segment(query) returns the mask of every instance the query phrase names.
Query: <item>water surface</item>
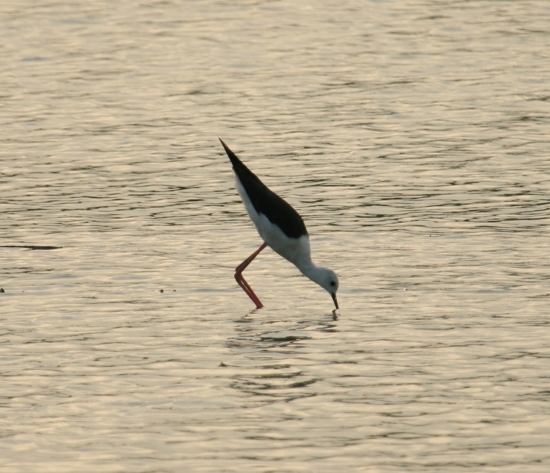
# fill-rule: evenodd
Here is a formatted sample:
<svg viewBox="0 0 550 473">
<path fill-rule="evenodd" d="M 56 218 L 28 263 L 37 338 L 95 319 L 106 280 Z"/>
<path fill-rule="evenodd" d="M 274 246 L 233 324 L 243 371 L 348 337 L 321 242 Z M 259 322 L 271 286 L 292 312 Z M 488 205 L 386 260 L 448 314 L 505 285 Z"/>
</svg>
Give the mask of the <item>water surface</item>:
<svg viewBox="0 0 550 473">
<path fill-rule="evenodd" d="M 0 465 L 3 472 L 296 472 L 300 471 L 437 472 L 546 472 L 550 466 L 549 338 L 550 246 L 548 240 L 550 177 L 549 145 L 550 7 L 545 1 L 424 1 L 226 2 L 203 0 L 190 2 L 58 2 L 6 1 L 0 8 L 1 53 L 0 252 L 2 267 L 0 302 L 1 409 Z M 333 317 L 331 297 L 301 275 L 294 267 L 267 249 L 247 270 L 247 279 L 266 306 L 258 312 L 233 279 L 233 268 L 261 244 L 234 188 L 231 167 L 216 137 L 220 136 L 268 185 L 295 206 L 307 221 L 315 261 L 335 269 L 340 278 L 338 318 Z"/>
</svg>

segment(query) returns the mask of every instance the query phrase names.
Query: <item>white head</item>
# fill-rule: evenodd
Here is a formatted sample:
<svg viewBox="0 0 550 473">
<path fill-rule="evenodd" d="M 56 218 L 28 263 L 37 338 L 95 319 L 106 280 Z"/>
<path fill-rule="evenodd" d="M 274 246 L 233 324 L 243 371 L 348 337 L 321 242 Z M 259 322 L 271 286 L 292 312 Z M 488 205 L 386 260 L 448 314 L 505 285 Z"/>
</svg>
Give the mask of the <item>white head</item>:
<svg viewBox="0 0 550 473">
<path fill-rule="evenodd" d="M 336 295 L 339 285 L 339 281 L 337 276 L 335 272 L 327 268 L 319 267 L 314 267 L 313 269 L 307 272 L 304 272 L 304 274 L 328 292 L 331 296 L 335 304 L 336 309 L 339 308 L 337 300 Z"/>
</svg>

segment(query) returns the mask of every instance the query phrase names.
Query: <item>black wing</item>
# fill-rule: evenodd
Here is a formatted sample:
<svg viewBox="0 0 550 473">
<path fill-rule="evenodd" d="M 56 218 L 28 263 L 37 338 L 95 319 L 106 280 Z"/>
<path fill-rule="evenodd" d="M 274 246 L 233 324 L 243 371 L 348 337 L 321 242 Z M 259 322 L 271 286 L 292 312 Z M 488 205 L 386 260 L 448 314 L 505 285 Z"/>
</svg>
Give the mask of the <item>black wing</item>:
<svg viewBox="0 0 550 473">
<path fill-rule="evenodd" d="M 259 178 L 243 164 L 240 160 L 227 146 L 220 138 L 220 141 L 224 148 L 232 164 L 234 171 L 239 179 L 253 206 L 258 213 L 264 214 L 267 218 L 281 229 L 285 235 L 291 238 L 298 238 L 308 233 L 302 218 L 293 207 L 263 184 Z"/>
</svg>

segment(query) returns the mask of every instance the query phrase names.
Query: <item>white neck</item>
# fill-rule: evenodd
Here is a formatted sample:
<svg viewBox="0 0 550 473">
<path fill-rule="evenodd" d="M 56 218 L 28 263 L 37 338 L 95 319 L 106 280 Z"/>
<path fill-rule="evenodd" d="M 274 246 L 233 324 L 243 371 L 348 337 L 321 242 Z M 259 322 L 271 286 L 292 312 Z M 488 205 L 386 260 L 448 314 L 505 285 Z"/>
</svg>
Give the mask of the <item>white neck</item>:
<svg viewBox="0 0 550 473">
<path fill-rule="evenodd" d="M 327 268 L 317 266 L 313 263 L 311 259 L 307 261 L 301 262 L 301 264 L 296 265 L 300 271 L 311 280 L 316 283 L 320 285 L 326 274 Z"/>
</svg>

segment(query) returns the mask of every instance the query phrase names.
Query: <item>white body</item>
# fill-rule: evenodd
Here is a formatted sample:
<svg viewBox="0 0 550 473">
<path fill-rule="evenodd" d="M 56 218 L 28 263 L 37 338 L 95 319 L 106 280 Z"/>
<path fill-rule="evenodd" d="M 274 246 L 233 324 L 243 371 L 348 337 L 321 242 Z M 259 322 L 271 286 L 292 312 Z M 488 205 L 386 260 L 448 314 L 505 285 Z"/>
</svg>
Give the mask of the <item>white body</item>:
<svg viewBox="0 0 550 473">
<path fill-rule="evenodd" d="M 278 226 L 274 224 L 263 214 L 258 214 L 243 187 L 238 177 L 235 174 L 236 186 L 248 213 L 262 239 L 277 253 L 292 263 L 307 277 L 329 292 L 333 298 L 337 308 L 336 296 L 336 292 L 338 288 L 338 279 L 335 273 L 331 269 L 316 266 L 311 259 L 311 252 L 308 234 L 295 238 L 288 237 Z"/>
<path fill-rule="evenodd" d="M 273 224 L 265 215 L 257 213 L 237 176 L 235 176 L 236 186 L 248 213 L 262 239 L 277 253 L 295 265 L 302 271 L 302 267 L 312 266 L 310 243 L 308 235 L 304 235 L 297 239 L 288 237 L 278 226 Z"/>
</svg>

